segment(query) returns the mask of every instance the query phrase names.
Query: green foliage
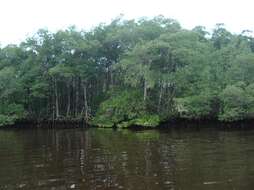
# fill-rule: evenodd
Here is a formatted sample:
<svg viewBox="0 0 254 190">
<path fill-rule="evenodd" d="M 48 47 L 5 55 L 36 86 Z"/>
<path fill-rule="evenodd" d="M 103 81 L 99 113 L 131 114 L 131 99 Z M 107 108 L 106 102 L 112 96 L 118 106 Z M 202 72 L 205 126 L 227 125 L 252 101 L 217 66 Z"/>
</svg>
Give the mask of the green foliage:
<svg viewBox="0 0 254 190">
<path fill-rule="evenodd" d="M 231 34 L 222 24 L 218 24 L 210 35 L 203 26 L 198 26 L 191 30 L 182 29 L 179 23 L 175 20 L 158 16 L 151 19 L 128 20 L 118 17 L 109 24 L 102 24 L 89 31 L 79 31 L 74 27 L 52 33 L 42 29 L 19 45 L 9 45 L 0 49 L 0 125 L 11 124 L 22 118 L 37 120 L 46 119 L 50 120 L 61 119 L 83 119 L 94 125 L 106 127 L 114 126 L 123 128 L 135 125 L 150 127 L 157 126 L 160 122 L 177 117 L 196 119 L 218 118 L 223 121 L 233 121 L 254 118 L 254 38 L 244 33 L 238 34 Z"/>
<path fill-rule="evenodd" d="M 24 109 L 22 105 L 12 104 L 1 104 L 0 107 L 0 126 L 9 125 L 14 124 L 16 120 L 23 118 L 24 118 L 25 114 L 25 113 Z"/>
<path fill-rule="evenodd" d="M 251 112 L 253 110 L 254 102 L 254 97 L 246 93 L 245 89 L 242 88 L 234 85 L 229 85 L 224 89 L 220 95 L 221 100 L 222 104 L 222 108 L 221 112 L 219 116 L 219 119 L 225 121 L 231 121 L 242 120 L 248 118 L 248 116 L 253 115 Z"/>
<path fill-rule="evenodd" d="M 180 115 L 180 117 L 191 119 L 197 119 L 210 118 L 212 115 L 213 109 L 212 105 L 213 101 L 213 97 L 210 97 L 206 95 L 204 95 L 200 94 L 202 95 L 189 96 L 185 98 L 177 98 L 176 101 L 177 110 Z"/>
<path fill-rule="evenodd" d="M 95 117 L 93 121 L 96 125 L 103 126 L 111 126 L 116 125 L 122 122 L 129 121 L 137 118 L 141 115 L 144 115 L 145 110 L 144 109 L 144 103 L 140 94 L 139 91 L 133 90 L 129 89 L 131 90 L 126 90 L 118 92 L 114 92 L 114 94 L 110 96 L 110 98 L 105 101 L 101 104 Z"/>
<path fill-rule="evenodd" d="M 15 120 L 14 118 L 4 115 L 0 114 L 0 126 L 3 126 L 10 125 L 14 124 Z"/>
<path fill-rule="evenodd" d="M 13 96 L 15 96 L 15 94 L 21 91 L 22 91 L 20 82 L 16 73 L 16 71 L 14 67 L 5 67 L 1 70 L 0 71 L 0 93 L 1 91 L 0 97 L 3 99 L 7 99 Z"/>
<path fill-rule="evenodd" d="M 115 125 L 119 128 L 124 128 L 135 127 L 139 127 L 152 128 L 158 126 L 160 123 L 160 117 L 158 115 L 144 114 L 143 115 L 139 115 L 138 118 L 132 119 L 133 120 L 123 121 Z"/>
<path fill-rule="evenodd" d="M 160 119 L 158 115 L 155 115 L 145 114 L 134 120 L 133 119 L 133 123 L 132 124 L 134 125 L 146 127 L 155 127 L 159 125 L 160 121 Z"/>
<path fill-rule="evenodd" d="M 246 82 L 244 83 L 249 84 L 254 82 L 254 74 L 253 76 L 254 70 L 254 55 L 252 54 L 245 54 L 237 56 L 232 62 L 232 65 L 230 69 L 228 70 L 228 74 L 227 74 L 229 82 L 230 82 L 233 84 L 239 81 Z"/>
</svg>

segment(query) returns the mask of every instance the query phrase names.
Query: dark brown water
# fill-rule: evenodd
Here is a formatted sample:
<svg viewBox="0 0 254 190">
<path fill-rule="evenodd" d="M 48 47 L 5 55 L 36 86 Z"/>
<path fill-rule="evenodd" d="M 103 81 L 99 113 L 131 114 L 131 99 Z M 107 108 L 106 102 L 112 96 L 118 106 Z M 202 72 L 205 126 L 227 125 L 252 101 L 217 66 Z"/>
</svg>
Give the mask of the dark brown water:
<svg viewBox="0 0 254 190">
<path fill-rule="evenodd" d="M 84 130 L 80 129 L 36 130 L 27 129 L 23 130 L 0 130 L 0 190 L 13 189 L 49 190 L 82 189 L 88 190 L 99 189 L 159 190 L 168 189 L 185 189 L 189 190 L 210 189 L 222 190 L 233 189 L 254 189 L 254 130 L 245 131 L 241 130 L 229 131 L 207 128 L 199 130 L 194 129 L 141 131 L 94 129 Z"/>
</svg>

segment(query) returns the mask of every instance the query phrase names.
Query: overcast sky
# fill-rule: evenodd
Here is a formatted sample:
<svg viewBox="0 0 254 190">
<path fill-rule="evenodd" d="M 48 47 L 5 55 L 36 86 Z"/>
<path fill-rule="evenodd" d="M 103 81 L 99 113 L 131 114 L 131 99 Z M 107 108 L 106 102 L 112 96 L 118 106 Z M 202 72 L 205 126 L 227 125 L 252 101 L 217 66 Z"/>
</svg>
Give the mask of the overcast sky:
<svg viewBox="0 0 254 190">
<path fill-rule="evenodd" d="M 238 33 L 245 29 L 249 29 L 254 31 L 254 12 L 253 10 L 254 0 L 0 0 L 0 44 L 5 45 L 9 43 L 18 43 L 34 33 L 40 28 L 46 28 L 53 32 L 59 29 L 65 28 L 71 25 L 75 25 L 79 28 L 83 28 L 88 29 L 102 22 L 108 23 L 114 18 L 122 13 L 126 16 L 123 17 L 127 19 L 144 17 L 145 16 L 150 17 L 162 14 L 166 17 L 173 18 L 179 21 L 184 28 L 190 29 L 197 25 L 201 25 L 205 26 L 209 29 L 213 28 L 216 23 L 225 23 L 227 28 L 232 32 Z"/>
</svg>

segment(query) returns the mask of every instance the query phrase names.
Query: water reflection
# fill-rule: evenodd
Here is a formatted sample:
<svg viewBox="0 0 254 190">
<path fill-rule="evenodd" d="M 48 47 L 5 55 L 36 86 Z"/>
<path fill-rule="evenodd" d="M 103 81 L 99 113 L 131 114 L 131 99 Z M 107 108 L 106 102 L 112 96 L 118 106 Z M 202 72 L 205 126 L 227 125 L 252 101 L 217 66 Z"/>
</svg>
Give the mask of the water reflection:
<svg viewBox="0 0 254 190">
<path fill-rule="evenodd" d="M 83 130 L 79 129 L 45 130 L 0 130 L 0 189 L 64 189 L 122 189 L 139 190 L 172 189 L 250 189 L 254 186 L 254 131 L 225 131 L 206 128 L 198 131 L 194 130 L 141 131 L 137 132 L 126 130 L 119 131 L 98 129 Z"/>
</svg>

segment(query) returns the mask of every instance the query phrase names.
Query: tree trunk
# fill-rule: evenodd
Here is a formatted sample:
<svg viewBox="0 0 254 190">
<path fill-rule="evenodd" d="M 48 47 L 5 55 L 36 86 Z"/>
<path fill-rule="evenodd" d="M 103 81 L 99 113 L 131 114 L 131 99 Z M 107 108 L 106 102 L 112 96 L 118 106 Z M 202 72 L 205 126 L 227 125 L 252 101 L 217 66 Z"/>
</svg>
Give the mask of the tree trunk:
<svg viewBox="0 0 254 190">
<path fill-rule="evenodd" d="M 77 79 L 76 82 L 76 86 L 75 93 L 76 91 L 75 95 L 76 99 L 75 97 L 75 117 L 79 116 L 78 115 L 79 100 L 79 79 Z"/>
<path fill-rule="evenodd" d="M 56 119 L 60 118 L 59 117 L 59 99 L 58 94 L 57 83 L 56 79 L 54 79 L 55 85 L 55 103 L 56 115 Z"/>
<path fill-rule="evenodd" d="M 104 94 L 107 90 L 107 79 L 108 81 L 107 77 L 107 73 L 106 75 L 106 79 L 102 81 L 103 85 L 102 83 L 102 91 Z"/>
<path fill-rule="evenodd" d="M 157 112 L 159 113 L 161 109 L 161 102 L 163 90 L 163 83 L 161 83 L 160 86 L 160 90 L 159 94 L 158 105 Z"/>
<path fill-rule="evenodd" d="M 75 100 L 76 96 L 75 98 L 75 92 L 76 88 L 74 87 L 76 87 L 75 83 L 76 79 L 74 78 L 73 77 L 72 86 L 72 116 L 76 117 L 75 116 Z"/>
<path fill-rule="evenodd" d="M 112 68 L 110 67 L 109 73 L 110 79 L 110 87 L 111 89 L 114 85 L 114 81 Z"/>
<path fill-rule="evenodd" d="M 70 109 L 71 99 L 71 90 L 70 86 L 71 86 L 69 82 L 67 89 L 68 90 L 68 94 L 67 97 L 68 95 L 67 100 L 67 109 L 66 116 L 68 117 L 70 113 Z"/>
<path fill-rule="evenodd" d="M 146 101 L 147 95 L 147 83 L 145 79 L 144 82 L 144 97 L 143 95 L 144 101 Z"/>
<path fill-rule="evenodd" d="M 89 119 L 88 118 L 88 110 L 87 95 L 87 90 L 86 83 L 83 84 L 84 96 L 84 106 L 85 120 Z"/>
</svg>

